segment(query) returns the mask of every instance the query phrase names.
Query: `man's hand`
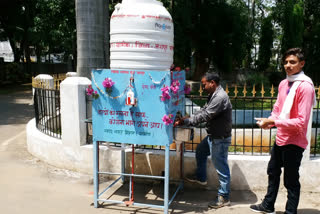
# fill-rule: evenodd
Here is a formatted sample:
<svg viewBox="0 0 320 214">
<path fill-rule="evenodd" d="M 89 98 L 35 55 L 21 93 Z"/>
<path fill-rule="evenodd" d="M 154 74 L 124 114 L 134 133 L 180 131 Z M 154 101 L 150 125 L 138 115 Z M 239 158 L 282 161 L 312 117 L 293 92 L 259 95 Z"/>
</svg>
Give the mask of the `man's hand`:
<svg viewBox="0 0 320 214">
<path fill-rule="evenodd" d="M 181 117 L 183 118 L 178 118 L 174 123 L 174 127 L 184 125 L 184 119 L 188 118 L 190 117 Z"/>
<path fill-rule="evenodd" d="M 174 122 L 174 127 L 178 126 L 183 125 L 183 120 L 180 119 Z"/>
<path fill-rule="evenodd" d="M 265 129 L 270 129 L 274 124 L 274 120 L 266 118 L 256 118 L 254 119 L 258 121 L 256 122 L 259 127 Z"/>
<path fill-rule="evenodd" d="M 174 123 L 174 127 L 183 125 L 184 123 L 184 119 L 182 118 L 178 118 Z"/>
</svg>

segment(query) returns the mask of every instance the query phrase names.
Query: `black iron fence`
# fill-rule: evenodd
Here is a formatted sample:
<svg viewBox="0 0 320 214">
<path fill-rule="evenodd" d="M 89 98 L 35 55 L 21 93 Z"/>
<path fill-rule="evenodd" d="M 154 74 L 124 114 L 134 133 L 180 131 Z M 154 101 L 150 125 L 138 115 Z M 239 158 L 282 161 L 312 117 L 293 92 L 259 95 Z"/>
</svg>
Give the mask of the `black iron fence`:
<svg viewBox="0 0 320 214">
<path fill-rule="evenodd" d="M 276 133 L 276 128 L 272 128 L 268 130 L 264 130 L 258 127 L 254 118 L 259 117 L 268 117 L 271 113 L 271 111 L 276 100 L 275 94 L 272 88 L 271 95 L 273 96 L 265 97 L 263 92 L 257 98 L 253 92 L 254 96 L 248 97 L 246 95 L 238 96 L 237 93 L 230 97 L 233 107 L 233 119 L 232 142 L 229 148 L 229 152 L 233 154 L 256 155 L 269 155 L 271 149 L 275 141 Z M 320 156 L 320 152 L 319 113 L 319 96 L 317 102 L 317 107 L 313 109 L 312 126 L 310 150 L 310 156 Z M 194 113 L 196 111 L 206 102 L 208 96 L 194 96 L 186 96 L 186 98 L 190 100 L 186 105 L 186 112 Z M 201 127 L 197 127 L 195 133 L 195 138 L 190 142 L 186 142 L 186 148 L 193 152 L 194 152 L 197 144 L 206 136 L 206 131 Z M 316 88 L 316 92 L 320 89 Z"/>
<path fill-rule="evenodd" d="M 61 132 L 60 97 L 60 90 L 56 89 L 38 88 L 33 88 L 34 92 L 34 105 L 36 125 L 37 129 L 46 134 L 53 137 L 61 139 Z"/>
<path fill-rule="evenodd" d="M 266 93 L 263 86 L 261 88 L 258 95 L 254 86 L 250 90 L 251 96 L 247 96 L 248 92 L 246 86 L 241 88 L 241 95 L 239 92 L 239 87 L 235 86 L 232 93 L 231 93 L 226 85 L 226 90 L 230 97 L 233 107 L 233 119 L 232 142 L 229 151 L 230 154 L 253 155 L 269 155 L 271 148 L 275 141 L 276 132 L 276 128 L 274 128 L 267 130 L 260 129 L 256 124 L 255 117 L 268 117 L 270 114 L 276 99 L 276 93 L 272 85 L 270 92 Z M 313 113 L 312 138 L 310 148 L 310 156 L 320 156 L 320 149 L 319 116 L 319 108 L 314 108 Z M 191 115 L 202 107 L 207 100 L 207 96 L 202 94 L 201 87 L 200 89 L 200 95 L 186 95 L 186 114 Z M 185 152 L 195 152 L 198 143 L 207 135 L 204 126 L 194 127 L 194 135 L 193 140 L 185 143 Z M 145 149 L 164 150 L 163 146 L 148 146 L 143 145 L 138 147 Z M 316 92 L 318 96 L 317 102 L 319 107 L 319 87 L 316 87 Z M 91 108 L 91 100 L 87 99 L 87 108 Z M 88 135 L 88 143 L 92 143 L 92 136 Z M 175 143 L 171 143 L 170 149 L 175 150 Z M 87 113 L 87 117 L 91 117 L 91 113 Z M 120 146 L 120 145 L 114 142 L 114 146 Z M 89 120 L 88 128 L 91 125 Z"/>
</svg>

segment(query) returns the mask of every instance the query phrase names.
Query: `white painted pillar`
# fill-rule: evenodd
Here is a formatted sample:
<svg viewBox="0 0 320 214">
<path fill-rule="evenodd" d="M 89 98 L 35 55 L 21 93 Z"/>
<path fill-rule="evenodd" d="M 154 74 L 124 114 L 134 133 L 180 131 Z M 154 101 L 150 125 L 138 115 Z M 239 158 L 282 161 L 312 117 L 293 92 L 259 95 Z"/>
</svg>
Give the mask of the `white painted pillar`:
<svg viewBox="0 0 320 214">
<path fill-rule="evenodd" d="M 303 155 L 302 161 L 305 162 L 310 160 L 310 152 L 312 137 L 313 133 L 312 130 L 313 114 L 313 107 L 311 110 L 310 117 L 308 125 L 307 136 L 308 143 L 307 147 L 304 152 Z M 317 138 L 317 136 L 315 136 L 315 141 Z"/>
<path fill-rule="evenodd" d="M 85 89 L 92 83 L 88 78 L 84 77 L 67 77 L 60 85 L 61 114 L 62 141 L 64 146 L 77 147 L 86 144 L 86 133 L 87 135 L 86 125 L 84 121 L 86 118 L 86 106 Z"/>
<path fill-rule="evenodd" d="M 52 76 L 47 74 L 40 74 L 36 76 L 35 79 L 39 81 L 43 84 L 45 88 L 50 89 L 54 89 L 54 80 Z"/>
<path fill-rule="evenodd" d="M 302 161 L 309 161 L 310 159 L 310 142 L 307 147 L 303 153 L 303 156 Z"/>
<path fill-rule="evenodd" d="M 78 73 L 76 72 L 67 72 L 66 75 L 66 77 L 74 77 L 78 76 Z"/>
<path fill-rule="evenodd" d="M 51 112 L 56 110 L 51 107 L 56 106 L 56 105 L 53 92 L 49 91 L 45 91 L 43 95 L 45 100 L 43 104 L 45 109 L 41 109 L 40 107 L 39 111 L 45 111 L 43 112 L 38 112 L 41 114 L 49 116 L 55 115 L 55 112 Z M 47 89 L 54 89 L 54 79 L 51 75 L 45 74 L 39 74 L 34 78 L 40 85 L 41 83 L 41 87 Z M 41 101 L 40 97 L 38 100 L 38 103 L 42 102 Z M 33 96 L 35 92 L 35 89 L 33 89 Z"/>
</svg>

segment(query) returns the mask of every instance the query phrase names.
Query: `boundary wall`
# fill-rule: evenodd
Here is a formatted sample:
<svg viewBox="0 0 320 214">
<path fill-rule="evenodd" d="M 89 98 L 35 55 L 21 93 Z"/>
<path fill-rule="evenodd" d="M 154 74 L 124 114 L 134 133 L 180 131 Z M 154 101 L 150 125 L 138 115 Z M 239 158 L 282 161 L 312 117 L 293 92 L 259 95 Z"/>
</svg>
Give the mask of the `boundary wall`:
<svg viewBox="0 0 320 214">
<path fill-rule="evenodd" d="M 68 77 L 62 82 L 60 87 L 62 139 L 57 139 L 44 134 L 37 129 L 35 123 L 35 119 L 30 120 L 26 127 L 27 135 L 27 147 L 29 152 L 36 157 L 48 163 L 57 167 L 93 175 L 93 145 L 86 144 L 86 125 L 84 121 L 86 116 L 85 88 L 92 83 L 89 79 L 82 77 Z M 231 189 L 236 190 L 266 190 L 267 186 L 267 176 L 266 172 L 270 156 L 236 155 L 229 155 L 229 162 L 231 174 Z M 161 151 L 137 149 L 135 154 L 135 174 L 160 175 L 164 170 L 164 151 Z M 320 192 L 320 158 L 310 158 L 307 152 L 300 168 L 300 180 L 303 191 L 316 192 Z M 111 149 L 106 146 L 100 146 L 99 158 L 101 171 L 121 172 L 121 151 Z M 174 179 L 179 177 L 179 156 L 174 152 L 170 152 L 170 178 Z M 191 174 L 196 168 L 195 153 L 185 153 L 184 168 L 185 174 Z M 208 158 L 208 188 L 213 189 L 218 186 L 218 179 L 210 158 Z M 131 149 L 126 149 L 126 154 L 127 160 L 131 160 Z M 130 172 L 131 165 L 130 161 L 126 161 L 126 171 Z"/>
</svg>

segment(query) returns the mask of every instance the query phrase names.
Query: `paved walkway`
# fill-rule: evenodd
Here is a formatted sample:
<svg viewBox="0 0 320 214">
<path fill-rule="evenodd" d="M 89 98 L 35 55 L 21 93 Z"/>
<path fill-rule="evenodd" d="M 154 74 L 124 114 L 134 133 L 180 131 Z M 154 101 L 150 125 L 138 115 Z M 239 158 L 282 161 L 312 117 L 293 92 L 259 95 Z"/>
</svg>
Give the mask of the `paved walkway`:
<svg viewBox="0 0 320 214">
<path fill-rule="evenodd" d="M 149 208 L 135 207 L 127 207 L 122 205 L 104 204 L 98 209 L 93 208 L 93 188 L 91 176 L 60 169 L 54 167 L 46 164 L 29 154 L 26 147 L 26 138 L 25 125 L 33 116 L 33 107 L 31 104 L 31 90 L 18 92 L 8 95 L 0 95 L 0 174 L 0 206 L 1 214 L 98 214 L 121 213 L 125 214 L 134 213 L 163 213 L 162 210 Z M 231 197 L 232 202 L 231 206 L 215 210 L 208 210 L 207 203 L 215 197 L 216 192 L 212 190 L 201 189 L 196 186 L 188 186 L 183 193 L 178 194 L 176 199 L 170 208 L 170 213 L 196 213 L 235 214 L 245 214 L 252 213 L 248 208 L 250 204 L 259 202 L 264 195 L 264 191 L 233 191 Z M 135 186 L 136 195 L 135 196 L 137 202 L 159 204 L 163 199 L 163 189 L 161 183 L 155 183 L 151 184 L 140 184 Z M 310 193 L 302 192 L 299 210 L 299 214 L 320 214 L 320 203 L 319 201 L 320 193 Z M 127 185 L 114 190 L 116 193 L 112 195 L 112 199 L 118 200 L 122 200 L 128 197 Z M 276 206 L 277 214 L 283 213 L 286 197 L 285 191 L 280 191 Z"/>
</svg>

